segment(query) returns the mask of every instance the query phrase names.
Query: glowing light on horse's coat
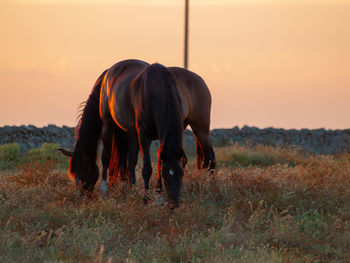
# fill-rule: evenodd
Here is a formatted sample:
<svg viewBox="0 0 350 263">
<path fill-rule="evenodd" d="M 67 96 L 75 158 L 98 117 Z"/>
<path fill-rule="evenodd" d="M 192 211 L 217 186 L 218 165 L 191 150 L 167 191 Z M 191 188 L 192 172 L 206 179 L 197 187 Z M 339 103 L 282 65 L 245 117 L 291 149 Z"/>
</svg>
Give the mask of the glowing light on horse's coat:
<svg viewBox="0 0 350 263">
<path fill-rule="evenodd" d="M 122 126 L 118 121 L 116 118 L 117 115 L 113 106 L 116 103 L 114 97 L 112 96 L 109 102 L 110 107 L 109 108 L 111 112 L 111 115 L 114 121 L 120 129 L 121 129 L 126 132 L 127 132 L 127 129 Z"/>
<path fill-rule="evenodd" d="M 137 121 L 135 127 L 136 129 L 138 138 L 139 144 L 140 149 L 142 158 L 144 158 L 144 151 L 142 146 L 140 137 L 140 133 L 138 125 L 138 123 Z M 159 150 L 158 152 L 158 158 L 159 156 Z"/>
<path fill-rule="evenodd" d="M 74 183 L 75 181 L 75 174 L 70 170 L 72 170 L 71 167 L 72 163 L 71 162 L 72 158 L 70 158 L 69 161 L 69 179 L 73 181 Z"/>
</svg>

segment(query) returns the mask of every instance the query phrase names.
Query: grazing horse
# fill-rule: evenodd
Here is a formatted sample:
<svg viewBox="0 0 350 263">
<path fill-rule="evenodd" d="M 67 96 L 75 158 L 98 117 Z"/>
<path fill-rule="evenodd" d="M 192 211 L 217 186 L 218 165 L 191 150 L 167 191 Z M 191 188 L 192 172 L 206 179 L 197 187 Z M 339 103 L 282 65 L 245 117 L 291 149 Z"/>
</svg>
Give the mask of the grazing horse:
<svg viewBox="0 0 350 263">
<path fill-rule="evenodd" d="M 185 129 L 189 124 L 195 135 L 196 141 L 196 152 L 197 160 L 196 165 L 197 169 L 207 168 L 212 171 L 216 164 L 214 151 L 209 139 L 211 99 L 211 96 L 208 87 L 200 76 L 186 69 L 178 67 L 169 67 L 168 69 L 175 77 L 177 81 L 177 85 L 180 92 L 183 111 L 183 123 Z M 135 184 L 135 170 L 139 149 L 137 139 L 133 136 L 128 136 L 128 146 L 124 147 L 112 147 L 112 156 L 109 168 L 110 185 L 116 181 L 118 172 L 119 171 L 122 180 L 130 179 L 131 184 Z M 144 147 L 142 153 L 145 157 L 144 160 L 143 177 L 148 179 L 148 175 L 152 174 L 152 169 L 149 154 L 149 147 Z M 157 192 L 161 192 L 162 188 L 161 166 L 158 162 L 158 171 L 156 188 Z M 121 161 L 119 155 L 128 150 L 128 160 Z M 128 170 L 124 169 L 128 161 Z M 129 174 L 126 177 L 124 174 L 125 172 Z M 187 159 L 183 161 L 188 162 Z"/>
<path fill-rule="evenodd" d="M 186 159 L 182 147 L 183 128 L 190 125 L 196 137 L 197 163 L 197 168 L 215 169 L 215 155 L 209 139 L 211 96 L 205 82 L 196 74 L 181 68 L 173 67 L 167 69 L 158 64 L 151 65 L 139 60 L 125 60 L 116 64 L 106 71 L 98 78 L 88 99 L 76 131 L 76 142 L 72 153 L 61 149 L 64 154 L 71 156 L 70 161 L 69 174 L 83 190 L 92 191 L 98 178 L 98 169 L 96 163 L 96 150 L 100 137 L 104 146 L 102 156 L 103 171 L 102 176 L 102 192 L 106 191 L 107 168 L 115 167 L 120 174 L 127 173 L 131 184 L 135 184 L 135 169 L 139 149 L 141 149 L 144 161 L 144 166 L 142 172 L 146 190 L 149 190 L 149 181 L 152 171 L 149 152 L 149 147 L 152 140 L 160 138 L 161 145 L 159 151 L 157 188 L 161 189 L 161 177 L 163 177 L 169 198 L 173 204 L 178 203 L 178 197 L 181 181 L 182 167 Z M 153 90 L 144 87 L 155 86 L 163 92 L 170 90 L 176 95 L 168 98 L 169 94 L 163 98 Z M 181 129 L 173 128 L 177 119 L 171 114 L 175 109 L 180 111 Z M 175 139 L 170 140 L 163 125 L 168 125 L 169 131 Z M 156 110 L 165 113 L 160 117 L 155 116 Z M 110 160 L 112 152 L 115 152 L 115 157 Z M 169 112 L 165 111 L 169 107 L 173 110 Z M 174 133 L 181 133 L 180 137 L 174 135 Z M 169 139 L 172 146 L 167 147 Z M 166 101 L 165 97 L 173 101 Z"/>
</svg>

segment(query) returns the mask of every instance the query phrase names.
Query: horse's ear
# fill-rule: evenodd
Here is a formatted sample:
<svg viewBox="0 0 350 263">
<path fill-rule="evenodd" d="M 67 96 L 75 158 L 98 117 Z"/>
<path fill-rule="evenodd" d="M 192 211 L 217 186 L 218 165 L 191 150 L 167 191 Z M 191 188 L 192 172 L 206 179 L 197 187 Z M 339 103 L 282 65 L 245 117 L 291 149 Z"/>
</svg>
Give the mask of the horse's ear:
<svg viewBox="0 0 350 263">
<path fill-rule="evenodd" d="M 58 151 L 59 151 L 64 155 L 70 157 L 72 156 L 72 152 L 69 151 L 62 148 L 59 148 Z"/>
</svg>

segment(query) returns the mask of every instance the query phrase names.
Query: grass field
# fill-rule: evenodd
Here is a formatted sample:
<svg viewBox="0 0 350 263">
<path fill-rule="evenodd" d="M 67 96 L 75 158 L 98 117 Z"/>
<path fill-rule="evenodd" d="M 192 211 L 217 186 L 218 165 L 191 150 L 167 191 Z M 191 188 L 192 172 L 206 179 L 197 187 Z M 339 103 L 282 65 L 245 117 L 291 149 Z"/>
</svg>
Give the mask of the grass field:
<svg viewBox="0 0 350 263">
<path fill-rule="evenodd" d="M 95 195 L 91 200 L 81 200 L 77 195 L 75 186 L 68 178 L 64 162 L 57 155 L 45 154 L 55 147 L 49 147 L 25 157 L 2 148 L 0 180 L 0 262 L 7 262 L 350 262 L 350 154 L 339 156 L 319 156 L 309 155 L 292 148 L 277 148 L 260 146 L 251 148 L 235 145 L 216 149 L 219 170 L 214 176 L 204 171 L 198 172 L 193 167 L 194 160 L 192 156 L 185 172 L 180 208 L 170 212 L 165 206 L 152 203 L 156 198 L 153 193 L 151 203 L 145 206 L 142 201 L 143 192 L 139 165 L 137 169 L 137 186 L 130 190 L 126 185 L 118 185 L 112 188 L 104 201 L 99 199 L 99 182 L 96 188 Z M 155 174 L 152 178 L 152 187 L 155 182 Z"/>
</svg>

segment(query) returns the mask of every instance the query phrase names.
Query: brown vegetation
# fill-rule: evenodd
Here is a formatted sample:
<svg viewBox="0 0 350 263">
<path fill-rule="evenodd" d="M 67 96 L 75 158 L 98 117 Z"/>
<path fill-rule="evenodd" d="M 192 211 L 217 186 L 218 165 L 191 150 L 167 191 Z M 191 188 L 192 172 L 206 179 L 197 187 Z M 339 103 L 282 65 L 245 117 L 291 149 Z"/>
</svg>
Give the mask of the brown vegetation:
<svg viewBox="0 0 350 263">
<path fill-rule="evenodd" d="M 135 189 L 130 190 L 127 186 L 119 185 L 111 189 L 106 200 L 100 200 L 98 186 L 92 200 L 82 200 L 78 197 L 74 184 L 68 180 L 67 172 L 56 168 L 54 161 L 43 163 L 30 162 L 11 171 L 2 172 L 0 176 L 0 261 L 5 262 L 208 262 L 349 262 L 350 254 L 350 155 L 334 156 L 308 156 L 292 149 L 261 148 L 250 149 L 235 146 L 216 150 L 220 166 L 216 175 L 197 171 L 190 167 L 186 168 L 180 208 L 173 211 L 167 210 L 165 205 L 156 204 L 156 194 L 151 194 L 152 202 L 144 207 L 142 200 L 143 181 L 139 176 Z M 251 164 L 243 158 L 251 158 Z"/>
</svg>

